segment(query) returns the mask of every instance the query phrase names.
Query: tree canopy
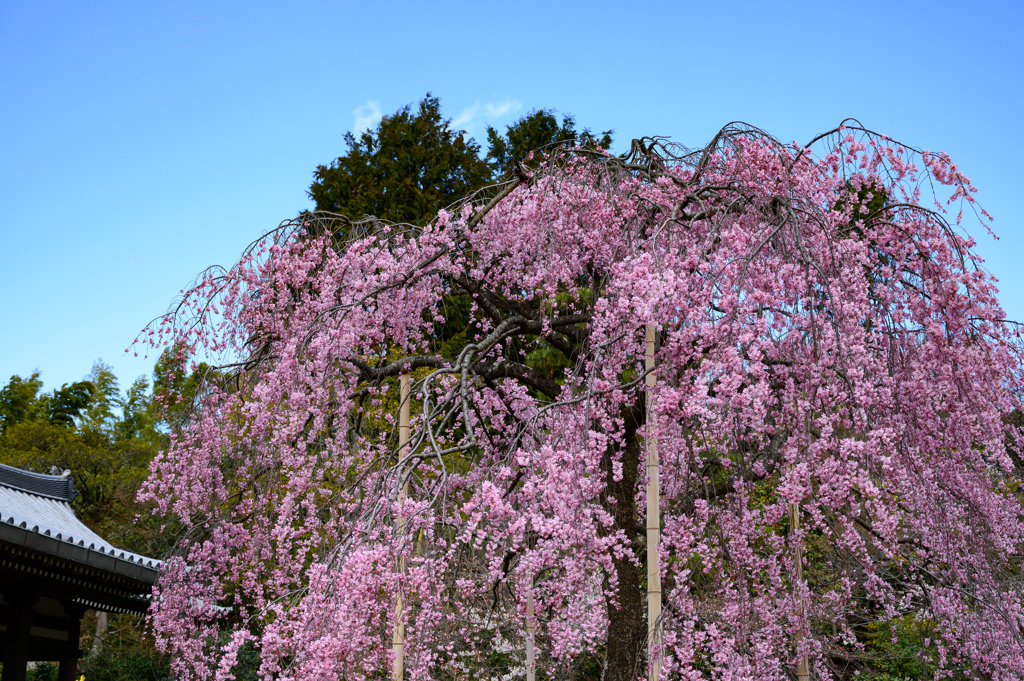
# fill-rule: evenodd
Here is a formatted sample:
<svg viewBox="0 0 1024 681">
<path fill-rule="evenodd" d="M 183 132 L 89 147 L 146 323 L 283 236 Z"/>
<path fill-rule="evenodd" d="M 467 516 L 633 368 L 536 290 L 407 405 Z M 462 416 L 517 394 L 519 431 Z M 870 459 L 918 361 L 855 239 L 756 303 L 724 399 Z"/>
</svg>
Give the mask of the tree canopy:
<svg viewBox="0 0 1024 681">
<path fill-rule="evenodd" d="M 409 105 L 382 119 L 376 129 L 361 132 L 358 138 L 350 132 L 344 136 L 348 151 L 328 166 L 318 166 L 309 193 L 318 210 L 342 214 L 357 219 L 369 214 L 395 222 L 418 223 L 428 221 L 439 208 L 449 205 L 489 180 L 487 165 L 479 158 L 479 146 L 461 132 L 452 130 L 441 114 L 439 99 L 428 94 L 414 112 Z"/>
<path fill-rule="evenodd" d="M 661 655 L 666 673 L 683 678 L 788 679 L 798 659 L 808 658 L 815 678 L 844 678 L 870 667 L 873 641 L 917 631 L 915 660 L 927 668 L 1013 679 L 1024 675 L 1024 599 L 1018 586 L 1024 531 L 1017 491 L 1018 429 L 1006 416 L 1021 407 L 1021 339 L 998 306 L 995 286 L 959 225 L 976 208 L 971 184 L 946 155 L 922 152 L 852 124 L 819 135 L 808 146 L 784 145 L 756 128 L 732 124 L 695 151 L 654 139 L 635 140 L 630 155 L 618 159 L 591 149 L 558 150 L 544 164 L 414 226 L 381 221 L 368 233 L 327 214 L 306 214 L 271 233 L 224 276 L 206 276 L 151 337 L 222 364 L 197 394 L 191 421 L 155 463 L 145 496 L 188 530 L 161 582 L 153 622 L 183 678 L 231 678 L 237 654 L 259 657 L 263 675 L 297 679 L 376 678 L 389 666 L 397 600 L 407 633 L 406 665 L 417 678 L 500 675 L 522 667 L 529 600 L 541 668 L 570 675 L 597 661 L 606 680 L 633 680 L 646 666 L 644 468 L 655 445 L 661 456 L 660 573 L 665 593 Z M 399 446 L 395 381 L 404 372 L 412 375 L 413 416 L 409 444 Z M 458 333 L 442 335 L 451 301 L 460 301 Z M 644 362 L 647 326 L 655 328 L 651 369 Z"/>
<path fill-rule="evenodd" d="M 14 375 L 0 392 L 4 427 L 0 434 L 0 462 L 41 473 L 68 470 L 74 475 L 78 492 L 74 506 L 86 523 L 115 544 L 146 555 L 158 555 L 163 550 L 158 533 L 151 522 L 138 522 L 134 516 L 144 508 L 136 504 L 135 496 L 143 479 L 148 475 L 148 465 L 166 436 L 159 430 L 161 418 L 152 402 L 147 378 L 141 376 L 122 396 L 118 380 L 109 366 L 98 360 L 85 380 L 62 386 L 50 393 L 42 392 L 42 380 L 36 371 L 28 379 Z"/>
<path fill-rule="evenodd" d="M 43 385 L 39 372 L 35 372 L 27 379 L 16 375 L 11 377 L 9 382 L 0 392 L 0 432 L 20 423 L 40 417 L 45 411 L 39 401 L 39 392 Z"/>
<path fill-rule="evenodd" d="M 42 384 L 38 372 L 34 372 L 28 379 L 13 375 L 9 382 L 0 392 L 0 435 L 9 428 L 18 424 L 43 419 L 53 424 L 70 427 L 92 401 L 97 388 L 91 381 L 81 381 L 65 385 L 51 393 L 39 394 Z"/>
<path fill-rule="evenodd" d="M 442 117 L 440 99 L 428 93 L 415 110 L 409 105 L 382 119 L 378 125 L 359 134 L 345 133 L 347 152 L 328 165 L 317 167 L 309 193 L 317 210 L 341 214 L 354 219 L 371 216 L 390 221 L 420 224 L 430 221 L 436 213 L 489 183 L 499 181 L 521 161 L 536 167 L 544 154 L 528 159 L 530 152 L 560 144 L 610 147 L 612 130 L 596 136 L 587 128 L 577 132 L 574 116 L 565 115 L 560 125 L 554 111 L 545 109 L 533 111 L 507 127 L 504 136 L 490 126 L 487 130 L 488 149 L 485 159 L 480 158 L 480 146 L 463 132 L 451 129 L 451 121 Z"/>
<path fill-rule="evenodd" d="M 598 138 L 588 127 L 579 132 L 575 128 L 575 117 L 565 114 L 560 125 L 554 110 L 542 109 L 533 111 L 507 127 L 504 136 L 491 126 L 487 127 L 488 152 L 485 158 L 496 179 L 511 172 L 517 163 L 524 163 L 532 168 L 542 164 L 544 153 L 535 153 L 531 159 L 530 154 L 540 150 L 553 151 L 552 147 L 558 145 L 569 147 L 584 146 L 607 148 L 611 147 L 613 130 L 603 131 Z"/>
</svg>

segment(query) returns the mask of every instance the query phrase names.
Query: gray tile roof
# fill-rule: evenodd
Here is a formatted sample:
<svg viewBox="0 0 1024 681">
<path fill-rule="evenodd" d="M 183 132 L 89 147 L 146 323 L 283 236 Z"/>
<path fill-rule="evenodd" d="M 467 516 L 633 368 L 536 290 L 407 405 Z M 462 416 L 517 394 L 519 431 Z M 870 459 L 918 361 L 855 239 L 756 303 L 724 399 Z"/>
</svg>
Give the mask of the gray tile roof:
<svg viewBox="0 0 1024 681">
<path fill-rule="evenodd" d="M 46 475 L 20 469 L 11 466 L 0 464 L 0 485 L 32 493 L 41 496 L 71 502 L 77 495 L 74 486 L 74 479 L 70 476 L 70 472 L 62 475 Z"/>
<path fill-rule="evenodd" d="M 115 547 L 84 525 L 75 515 L 69 502 L 74 496 L 73 480 L 66 476 L 50 476 L 33 473 L 0 464 L 0 539 L 32 549 L 150 583 L 155 583 L 161 561 Z"/>
</svg>

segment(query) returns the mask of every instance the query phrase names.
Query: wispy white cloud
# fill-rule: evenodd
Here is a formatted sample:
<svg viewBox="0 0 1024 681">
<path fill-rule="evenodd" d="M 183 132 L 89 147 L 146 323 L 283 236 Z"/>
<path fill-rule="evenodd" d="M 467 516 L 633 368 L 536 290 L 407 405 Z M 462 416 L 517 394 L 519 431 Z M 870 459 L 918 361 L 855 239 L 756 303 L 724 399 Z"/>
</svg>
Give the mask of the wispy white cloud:
<svg viewBox="0 0 1024 681">
<path fill-rule="evenodd" d="M 479 100 L 472 105 L 463 109 L 452 121 L 451 126 L 453 130 L 465 130 L 470 136 L 477 137 L 476 133 L 481 132 L 484 125 L 492 125 L 508 115 L 516 112 L 522 108 L 522 104 L 517 100 L 506 98 L 504 100 L 480 104 Z"/>
<path fill-rule="evenodd" d="M 480 109 L 480 104 L 478 102 L 473 105 L 464 109 L 452 121 L 452 128 L 457 129 L 465 129 L 466 126 L 475 119 Z"/>
<path fill-rule="evenodd" d="M 353 133 L 356 135 L 375 126 L 381 121 L 382 115 L 378 100 L 370 100 L 354 110 L 353 114 L 355 118 Z"/>
<path fill-rule="evenodd" d="M 499 103 L 489 103 L 485 105 L 488 119 L 493 120 L 499 119 L 507 114 L 518 110 L 522 106 L 520 102 L 505 98 L 507 99 Z"/>
<path fill-rule="evenodd" d="M 469 136 L 476 137 L 483 132 L 484 126 L 496 124 L 506 117 L 517 112 L 522 108 L 522 104 L 516 100 L 507 97 L 501 100 L 482 103 L 478 100 L 472 105 L 465 108 L 451 120 L 451 129 L 456 130 L 465 130 Z M 357 135 L 366 130 L 374 128 L 383 118 L 379 101 L 375 100 L 369 100 L 353 111 L 354 120 L 353 133 Z"/>
</svg>

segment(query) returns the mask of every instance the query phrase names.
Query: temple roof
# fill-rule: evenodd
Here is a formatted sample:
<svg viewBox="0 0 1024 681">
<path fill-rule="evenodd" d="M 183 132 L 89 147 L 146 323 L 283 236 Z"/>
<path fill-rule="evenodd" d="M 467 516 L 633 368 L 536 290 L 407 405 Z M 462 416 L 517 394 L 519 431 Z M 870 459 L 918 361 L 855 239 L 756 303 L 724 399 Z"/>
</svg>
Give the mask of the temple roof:
<svg viewBox="0 0 1024 681">
<path fill-rule="evenodd" d="M 72 477 L 65 475 L 42 475 L 0 464 L 0 540 L 37 552 L 150 584 L 156 583 L 161 561 L 115 547 L 84 525 L 75 515 L 69 503 L 76 494 Z"/>
<path fill-rule="evenodd" d="M 69 474 L 59 475 L 45 475 L 0 464 L 0 486 L 23 491 L 43 497 L 70 502 L 77 496 L 74 486 L 74 480 Z"/>
</svg>

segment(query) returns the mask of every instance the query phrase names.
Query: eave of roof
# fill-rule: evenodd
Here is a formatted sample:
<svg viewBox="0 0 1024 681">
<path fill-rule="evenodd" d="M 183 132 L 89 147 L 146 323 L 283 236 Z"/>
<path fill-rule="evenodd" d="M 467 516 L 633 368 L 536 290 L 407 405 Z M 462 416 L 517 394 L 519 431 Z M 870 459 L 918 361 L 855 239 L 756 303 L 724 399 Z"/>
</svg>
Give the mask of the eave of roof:
<svg viewBox="0 0 1024 681">
<path fill-rule="evenodd" d="M 84 565 L 148 584 L 155 584 L 159 576 L 160 561 L 103 546 L 97 547 L 93 544 L 86 546 L 84 540 L 75 541 L 73 537 L 64 538 L 61 534 L 52 534 L 51 530 L 35 525 L 30 528 L 25 520 L 19 523 L 16 517 L 6 516 L 0 523 L 0 540 L 16 546 Z"/>
<path fill-rule="evenodd" d="M 35 551 L 153 585 L 157 581 L 161 561 L 114 547 L 82 523 L 75 515 L 68 502 L 48 495 L 29 492 L 0 482 L 0 540 Z"/>
</svg>

